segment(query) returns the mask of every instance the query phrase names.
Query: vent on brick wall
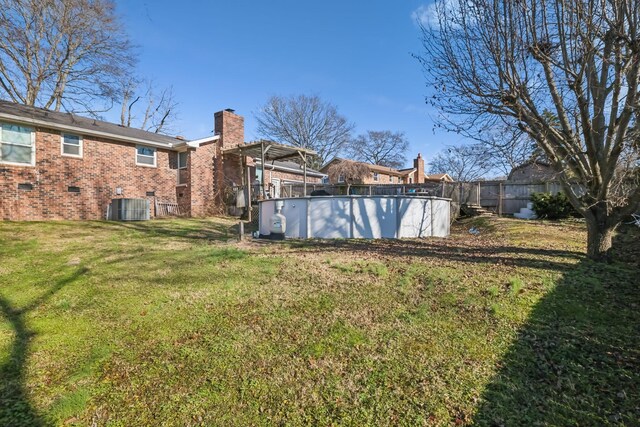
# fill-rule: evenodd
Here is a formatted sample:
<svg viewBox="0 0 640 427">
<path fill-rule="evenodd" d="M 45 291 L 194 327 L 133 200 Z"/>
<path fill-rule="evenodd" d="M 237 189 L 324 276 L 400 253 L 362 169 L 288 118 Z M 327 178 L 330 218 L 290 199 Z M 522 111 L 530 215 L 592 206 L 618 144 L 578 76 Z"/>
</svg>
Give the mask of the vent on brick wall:
<svg viewBox="0 0 640 427">
<path fill-rule="evenodd" d="M 76 193 L 80 193 L 80 187 L 74 186 L 69 186 L 68 188 L 68 192 Z"/>
<path fill-rule="evenodd" d="M 146 194 L 146 196 L 152 197 L 155 196 L 155 191 L 147 191 Z"/>
<path fill-rule="evenodd" d="M 23 190 L 28 191 L 33 190 L 33 185 L 30 183 L 22 183 L 18 184 L 18 190 Z"/>
</svg>

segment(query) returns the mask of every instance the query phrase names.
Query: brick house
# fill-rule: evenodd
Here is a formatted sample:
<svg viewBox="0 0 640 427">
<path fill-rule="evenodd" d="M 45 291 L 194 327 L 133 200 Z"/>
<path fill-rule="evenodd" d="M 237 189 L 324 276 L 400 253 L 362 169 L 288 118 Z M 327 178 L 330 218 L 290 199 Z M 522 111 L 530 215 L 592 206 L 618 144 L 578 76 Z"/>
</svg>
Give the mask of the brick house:
<svg viewBox="0 0 640 427">
<path fill-rule="evenodd" d="M 0 220 L 104 219 L 111 200 L 117 198 L 148 199 L 152 208 L 156 202 L 176 204 L 184 215 L 202 217 L 224 212 L 223 197 L 230 187 L 241 183 L 242 173 L 239 156 L 222 156 L 222 149 L 244 144 L 244 119 L 229 109 L 214 114 L 214 135 L 192 141 L 153 133 L 66 113 L 55 112 L 0 100 Z"/>
<path fill-rule="evenodd" d="M 507 180 L 510 181 L 529 181 L 550 182 L 558 179 L 558 174 L 548 162 L 540 160 L 530 160 L 512 169 L 509 174 Z"/>
<path fill-rule="evenodd" d="M 427 181 L 424 169 L 424 160 L 419 152 L 413 163 L 413 168 L 398 169 L 367 163 L 360 162 L 366 165 L 370 172 L 370 174 L 357 182 L 356 184 L 374 185 L 379 184 L 406 184 L 423 183 Z M 336 157 L 324 165 L 320 171 L 327 174 L 331 166 L 344 160 L 340 158 Z M 337 182 L 331 182 L 331 184 L 338 184 L 342 182 L 339 176 Z"/>
</svg>

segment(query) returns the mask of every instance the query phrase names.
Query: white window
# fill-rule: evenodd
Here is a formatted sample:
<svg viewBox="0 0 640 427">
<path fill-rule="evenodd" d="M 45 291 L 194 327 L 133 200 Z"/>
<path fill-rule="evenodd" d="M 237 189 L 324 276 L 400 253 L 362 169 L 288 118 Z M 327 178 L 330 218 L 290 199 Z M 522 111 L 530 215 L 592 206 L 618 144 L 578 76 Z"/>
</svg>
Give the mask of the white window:
<svg viewBox="0 0 640 427">
<path fill-rule="evenodd" d="M 155 148 L 143 146 L 136 146 L 136 165 L 154 167 L 156 166 L 157 152 Z"/>
<path fill-rule="evenodd" d="M 343 174 L 340 174 L 338 177 L 338 183 L 343 183 L 345 182 L 345 178 Z"/>
<path fill-rule="evenodd" d="M 0 123 L 0 163 L 6 163 L 20 165 L 35 165 L 35 134 L 32 128 L 17 125 Z"/>
<path fill-rule="evenodd" d="M 373 181 L 377 182 L 378 180 L 379 182 L 379 174 L 377 172 L 373 172 Z"/>
<path fill-rule="evenodd" d="M 178 169 L 186 169 L 187 167 L 188 152 L 182 152 L 178 153 Z"/>
<path fill-rule="evenodd" d="M 71 134 L 67 134 L 63 133 L 61 136 L 61 152 L 63 156 L 77 157 L 81 158 L 83 155 L 83 140 L 81 136 Z"/>
</svg>

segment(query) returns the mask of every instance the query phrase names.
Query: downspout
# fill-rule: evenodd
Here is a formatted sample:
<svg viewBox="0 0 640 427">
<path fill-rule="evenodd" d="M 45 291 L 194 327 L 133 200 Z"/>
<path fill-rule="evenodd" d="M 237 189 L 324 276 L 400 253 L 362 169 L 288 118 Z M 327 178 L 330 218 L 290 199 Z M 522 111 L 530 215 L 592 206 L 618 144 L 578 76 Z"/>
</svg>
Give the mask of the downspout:
<svg viewBox="0 0 640 427">
<path fill-rule="evenodd" d="M 261 141 L 261 160 L 262 182 L 262 191 L 261 189 L 262 198 L 266 198 L 266 186 L 265 165 L 265 148 L 264 143 L 265 142 Z"/>
</svg>

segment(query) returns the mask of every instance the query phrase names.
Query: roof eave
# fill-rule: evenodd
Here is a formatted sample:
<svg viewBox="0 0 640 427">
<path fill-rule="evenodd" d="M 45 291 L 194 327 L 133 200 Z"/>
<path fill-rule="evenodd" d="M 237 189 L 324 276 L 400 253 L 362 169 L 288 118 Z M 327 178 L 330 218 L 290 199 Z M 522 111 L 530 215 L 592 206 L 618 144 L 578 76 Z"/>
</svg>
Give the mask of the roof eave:
<svg viewBox="0 0 640 427">
<path fill-rule="evenodd" d="M 216 141 L 220 139 L 220 135 L 215 135 L 207 137 L 189 141 L 182 141 L 177 143 L 172 146 L 177 149 L 189 147 L 193 148 L 197 148 L 204 144 Z"/>
<path fill-rule="evenodd" d="M 3 119 L 14 122 L 39 126 L 52 129 L 79 133 L 85 135 L 99 137 L 121 142 L 127 142 L 160 148 L 173 149 L 177 144 L 155 142 L 139 138 L 123 136 L 107 132 L 92 130 L 82 127 L 54 123 L 43 120 L 35 119 L 22 116 L 17 116 L 10 114 L 0 112 L 0 119 Z"/>
<path fill-rule="evenodd" d="M 296 169 L 283 166 L 266 163 L 265 166 L 266 169 L 277 170 L 288 172 L 291 172 L 302 175 L 304 174 L 304 169 Z M 312 170 L 307 169 L 307 175 L 310 176 L 321 177 L 325 177 L 328 175 L 320 171 Z M 256 166 L 261 165 L 260 159 L 255 159 Z"/>
</svg>

